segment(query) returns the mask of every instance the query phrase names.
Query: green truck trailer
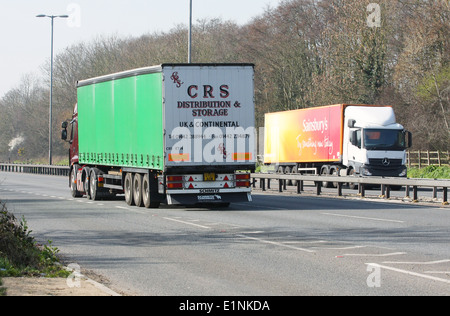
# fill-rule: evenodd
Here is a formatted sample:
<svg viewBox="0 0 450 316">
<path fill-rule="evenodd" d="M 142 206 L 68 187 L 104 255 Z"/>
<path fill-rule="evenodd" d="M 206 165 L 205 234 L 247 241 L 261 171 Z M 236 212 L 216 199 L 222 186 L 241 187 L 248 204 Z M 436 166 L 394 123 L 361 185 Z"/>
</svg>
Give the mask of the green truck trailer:
<svg viewBox="0 0 450 316">
<path fill-rule="evenodd" d="M 70 143 L 69 155 L 71 167 L 70 178 L 70 188 L 74 197 L 86 196 L 93 200 L 124 193 L 127 204 L 148 207 L 159 207 L 160 203 L 175 204 L 214 204 L 227 205 L 232 202 L 251 201 L 250 174 L 255 168 L 254 69 L 253 64 L 164 64 L 157 66 L 142 68 L 80 81 L 77 84 L 78 103 L 75 107 L 72 119 L 63 123 L 62 138 Z"/>
</svg>

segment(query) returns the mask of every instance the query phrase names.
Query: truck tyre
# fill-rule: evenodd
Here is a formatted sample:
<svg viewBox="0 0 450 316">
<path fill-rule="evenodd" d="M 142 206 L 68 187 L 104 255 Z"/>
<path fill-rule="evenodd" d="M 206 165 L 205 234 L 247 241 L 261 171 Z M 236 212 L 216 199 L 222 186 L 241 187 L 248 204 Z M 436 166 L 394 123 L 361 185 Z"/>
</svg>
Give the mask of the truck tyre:
<svg viewBox="0 0 450 316">
<path fill-rule="evenodd" d="M 151 192 L 151 186 L 150 179 L 148 174 L 147 174 L 143 177 L 142 184 L 142 197 L 143 203 L 146 208 L 159 208 L 160 204 L 160 202 L 158 202 L 152 201 Z"/>
<path fill-rule="evenodd" d="M 128 173 L 125 175 L 124 184 L 124 190 L 126 203 L 130 206 L 134 205 L 133 190 L 133 177 L 132 173 Z"/>
<path fill-rule="evenodd" d="M 93 169 L 90 174 L 89 180 L 90 178 L 89 192 L 90 198 L 95 201 L 98 200 L 98 194 L 97 175 L 94 169 Z"/>
<path fill-rule="evenodd" d="M 90 174 L 90 168 L 86 167 L 83 169 L 83 173 L 84 177 L 82 176 L 83 181 L 83 185 L 84 191 L 88 199 L 91 199 L 90 192 L 90 180 L 89 182 Z"/>
<path fill-rule="evenodd" d="M 135 173 L 133 177 L 133 196 L 135 205 L 139 207 L 142 207 L 143 203 L 142 194 L 142 175 L 138 173 Z"/>
<path fill-rule="evenodd" d="M 71 193 L 73 198 L 78 198 L 82 197 L 82 194 L 77 190 L 77 186 L 76 182 L 78 169 L 79 169 L 79 165 L 74 165 L 71 171 L 70 178 L 70 183 Z"/>
<path fill-rule="evenodd" d="M 284 172 L 284 174 L 288 174 L 287 175 L 291 174 L 292 171 L 290 166 L 286 166 Z M 293 184 L 292 185 L 292 180 L 286 180 L 287 182 L 287 186 L 292 186 Z"/>
<path fill-rule="evenodd" d="M 349 189 L 354 190 L 358 189 L 358 184 L 356 183 L 348 183 Z M 348 173 L 348 176 L 355 176 L 355 170 L 352 168 L 351 168 Z"/>
<path fill-rule="evenodd" d="M 335 176 L 337 177 L 339 172 L 337 167 L 336 166 L 332 166 L 330 169 L 330 176 Z M 338 182 L 332 182 L 331 185 L 332 188 L 337 188 L 338 186 Z"/>
<path fill-rule="evenodd" d="M 293 167 L 291 172 L 292 174 L 297 175 L 298 173 L 298 169 L 297 165 Z M 297 180 L 293 180 L 292 183 L 293 186 L 297 186 L 298 183 Z"/>
<path fill-rule="evenodd" d="M 330 174 L 329 167 L 327 166 L 323 166 L 325 167 L 322 167 L 320 174 L 324 176 L 328 176 Z M 323 181 L 322 183 L 322 187 L 325 188 L 330 188 L 331 186 L 331 182 Z"/>
</svg>

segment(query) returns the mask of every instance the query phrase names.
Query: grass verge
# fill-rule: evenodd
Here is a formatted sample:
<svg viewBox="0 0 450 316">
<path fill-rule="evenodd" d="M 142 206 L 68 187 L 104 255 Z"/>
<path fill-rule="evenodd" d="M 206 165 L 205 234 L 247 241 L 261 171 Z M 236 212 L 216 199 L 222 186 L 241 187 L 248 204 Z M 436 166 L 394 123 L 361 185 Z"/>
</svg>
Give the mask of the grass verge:
<svg viewBox="0 0 450 316">
<path fill-rule="evenodd" d="M 1 277 L 21 277 L 25 276 L 30 277 L 67 277 L 71 274 L 63 268 L 57 255 L 60 250 L 53 246 L 51 241 L 44 245 L 38 244 L 32 236 L 24 216 L 20 221 L 11 213 L 7 209 L 6 204 L 0 201 L 0 291 L 0 295 L 6 295 L 6 290 L 1 287 L 2 284 Z"/>
<path fill-rule="evenodd" d="M 408 177 L 411 178 L 416 178 L 437 179 L 450 179 L 450 166 L 428 166 L 428 167 L 420 169 L 416 168 L 409 169 L 408 172 Z"/>
</svg>

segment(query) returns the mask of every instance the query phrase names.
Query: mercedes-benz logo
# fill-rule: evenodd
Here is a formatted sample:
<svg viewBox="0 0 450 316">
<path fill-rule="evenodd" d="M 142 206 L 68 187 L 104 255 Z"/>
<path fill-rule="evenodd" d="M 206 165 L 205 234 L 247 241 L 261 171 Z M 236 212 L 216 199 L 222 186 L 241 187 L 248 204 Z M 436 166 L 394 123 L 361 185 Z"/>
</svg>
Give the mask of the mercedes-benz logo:
<svg viewBox="0 0 450 316">
<path fill-rule="evenodd" d="M 390 161 L 388 158 L 385 158 L 382 160 L 382 164 L 385 166 L 389 166 L 391 162 Z"/>
</svg>

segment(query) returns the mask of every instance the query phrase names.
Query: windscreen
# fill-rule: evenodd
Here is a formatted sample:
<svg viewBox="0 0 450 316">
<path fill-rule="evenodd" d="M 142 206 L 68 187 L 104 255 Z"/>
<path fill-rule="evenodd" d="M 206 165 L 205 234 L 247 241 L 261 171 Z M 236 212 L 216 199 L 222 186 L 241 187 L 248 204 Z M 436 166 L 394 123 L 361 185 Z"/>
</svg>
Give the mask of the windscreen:
<svg viewBox="0 0 450 316">
<path fill-rule="evenodd" d="M 364 147 L 369 150 L 399 150 L 403 151 L 406 147 L 406 141 L 404 132 L 401 130 L 395 130 L 373 129 L 365 129 L 364 132 Z"/>
</svg>

